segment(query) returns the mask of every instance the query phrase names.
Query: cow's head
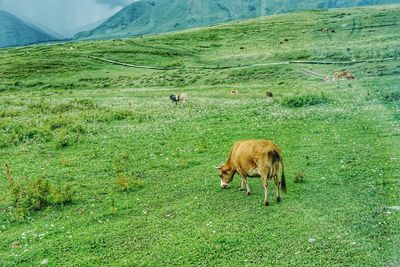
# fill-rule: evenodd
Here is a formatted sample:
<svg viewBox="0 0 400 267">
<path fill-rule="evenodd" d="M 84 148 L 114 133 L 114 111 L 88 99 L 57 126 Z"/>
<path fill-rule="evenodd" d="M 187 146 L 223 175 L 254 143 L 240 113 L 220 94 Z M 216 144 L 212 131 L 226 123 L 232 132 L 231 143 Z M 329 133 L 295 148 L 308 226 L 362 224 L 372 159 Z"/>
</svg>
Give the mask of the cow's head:
<svg viewBox="0 0 400 267">
<path fill-rule="evenodd" d="M 229 188 L 230 184 L 232 181 L 234 173 L 234 170 L 228 166 L 226 165 L 222 165 L 217 169 L 219 169 L 220 175 L 219 175 L 221 179 L 221 188 L 225 189 L 228 188 Z"/>
</svg>

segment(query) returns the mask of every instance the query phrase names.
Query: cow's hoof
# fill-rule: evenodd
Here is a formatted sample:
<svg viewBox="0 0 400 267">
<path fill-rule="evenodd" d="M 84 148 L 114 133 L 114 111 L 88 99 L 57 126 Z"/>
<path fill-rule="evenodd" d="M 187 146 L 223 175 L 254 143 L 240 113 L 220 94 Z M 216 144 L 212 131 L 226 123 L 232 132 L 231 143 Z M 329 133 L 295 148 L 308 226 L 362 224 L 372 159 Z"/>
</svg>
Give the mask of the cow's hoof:
<svg viewBox="0 0 400 267">
<path fill-rule="evenodd" d="M 243 191 L 245 189 L 243 188 L 238 187 L 238 191 Z"/>
<path fill-rule="evenodd" d="M 248 196 L 250 196 L 251 192 L 249 191 L 247 191 L 246 194 Z"/>
<path fill-rule="evenodd" d="M 269 202 L 267 201 L 265 202 L 264 203 L 265 206 L 269 206 Z"/>
<path fill-rule="evenodd" d="M 277 203 L 280 203 L 281 201 L 281 197 L 277 197 L 276 200 Z"/>
</svg>

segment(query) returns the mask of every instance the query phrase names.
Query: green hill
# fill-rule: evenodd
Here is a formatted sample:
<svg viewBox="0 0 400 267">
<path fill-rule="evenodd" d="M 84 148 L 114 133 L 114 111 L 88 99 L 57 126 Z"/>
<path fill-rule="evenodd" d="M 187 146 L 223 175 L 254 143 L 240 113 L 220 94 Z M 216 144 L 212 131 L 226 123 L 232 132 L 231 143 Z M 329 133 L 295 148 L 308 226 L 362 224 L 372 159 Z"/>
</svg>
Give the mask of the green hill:
<svg viewBox="0 0 400 267">
<path fill-rule="evenodd" d="M 371 5 L 387 3 L 394 3 L 399 1 L 393 0 L 362 0 L 350 1 L 346 0 L 324 1 L 315 1 L 305 0 L 299 1 L 287 0 L 283 1 L 279 0 L 216 0 L 195 1 L 179 0 L 141 0 L 133 3 L 116 14 L 95 29 L 77 34 L 75 38 L 79 39 L 84 38 L 111 38 L 142 35 L 173 31 L 216 24 L 236 20 L 252 18 L 274 14 L 293 12 L 302 10 L 347 7 L 361 5 Z"/>
<path fill-rule="evenodd" d="M 399 29 L 400 5 L 310 11 L 271 16 L 181 32 L 123 39 L 74 42 L 0 49 L 0 266 L 195 266 L 397 266 L 400 261 L 400 214 L 395 207 L 400 205 L 400 156 Z M 275 200 L 275 187 L 271 180 L 270 207 L 263 206 L 264 192 L 259 179 L 249 179 L 250 197 L 236 190 L 239 180 L 236 175 L 230 189 L 222 190 L 216 166 L 226 160 L 232 143 L 241 139 L 270 139 L 282 149 L 288 190 L 279 205 Z M 333 73 L 344 69 L 354 74 L 355 80 L 332 81 Z M 168 96 L 185 92 L 190 97 L 186 103 L 172 104 Z M 273 92 L 273 98 L 266 97 L 266 92 Z M 7 173 L 5 163 L 11 167 Z"/>
<path fill-rule="evenodd" d="M 0 47 L 19 46 L 37 43 L 47 41 L 55 40 L 58 39 L 38 28 L 21 20 L 8 12 L 0 10 Z"/>
</svg>

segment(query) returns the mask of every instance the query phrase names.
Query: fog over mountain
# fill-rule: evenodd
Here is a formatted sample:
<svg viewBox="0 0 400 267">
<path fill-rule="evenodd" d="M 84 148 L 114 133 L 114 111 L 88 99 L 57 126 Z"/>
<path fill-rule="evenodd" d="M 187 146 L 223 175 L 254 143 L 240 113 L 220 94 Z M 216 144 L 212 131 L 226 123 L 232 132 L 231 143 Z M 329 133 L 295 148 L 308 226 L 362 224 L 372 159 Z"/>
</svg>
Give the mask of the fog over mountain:
<svg viewBox="0 0 400 267">
<path fill-rule="evenodd" d="M 85 26 L 95 22 L 103 20 L 111 16 L 120 10 L 125 6 L 135 1 L 136 0 L 0 0 L 0 10 L 5 10 L 33 24 L 49 29 L 64 36 L 71 37 Z"/>
<path fill-rule="evenodd" d="M 374 4 L 400 2 L 395 0 L 318 0 L 314 1 L 308 0 L 232 0 L 228 1 L 220 0 L 185 0 L 180 3 L 174 0 L 147 0 L 142 2 L 147 4 L 144 10 L 138 12 L 131 9 L 131 14 L 126 14 L 123 24 L 130 24 L 125 34 L 135 34 L 159 32 L 207 25 L 207 23 L 198 23 L 205 19 L 215 23 L 236 19 L 252 17 L 257 15 L 247 15 L 253 13 L 264 15 L 315 8 L 347 7 L 357 5 L 370 5 Z M 71 37 L 83 30 L 87 31 L 114 15 L 128 5 L 140 0 L 0 0 L 0 10 L 4 10 L 27 22 L 38 26 L 55 36 Z M 158 21 L 163 29 L 154 30 L 149 28 L 149 24 L 143 22 L 146 16 Z M 250 6 L 258 11 L 252 10 L 246 10 L 240 14 L 235 11 L 231 15 L 231 6 L 238 3 L 246 7 Z M 130 15 L 133 19 L 137 17 L 142 21 L 132 26 L 133 21 L 126 20 Z M 197 23 L 187 23 L 181 19 L 196 19 Z M 114 32 L 119 31 L 121 27 L 114 17 L 116 23 Z M 176 27 L 166 27 L 174 21 L 172 26 L 180 24 Z M 190 12 L 190 6 L 194 6 L 194 11 Z M 213 13 L 216 5 L 218 13 Z M 222 10 L 227 12 L 218 12 Z M 212 19 L 208 19 L 211 15 Z"/>
<path fill-rule="evenodd" d="M 31 44 L 48 41 L 56 40 L 57 38 L 53 36 L 39 28 L 22 20 L 10 13 L 6 11 L 0 10 L 0 48 L 5 47 Z"/>
<path fill-rule="evenodd" d="M 246 19 L 269 15 L 315 9 L 343 8 L 348 7 L 396 3 L 400 0 L 141 0 L 133 3 L 127 6 L 97 27 L 89 31 L 78 33 L 75 37 L 79 39 L 95 39 L 116 38 L 175 31 L 221 23 L 235 20 Z"/>
</svg>

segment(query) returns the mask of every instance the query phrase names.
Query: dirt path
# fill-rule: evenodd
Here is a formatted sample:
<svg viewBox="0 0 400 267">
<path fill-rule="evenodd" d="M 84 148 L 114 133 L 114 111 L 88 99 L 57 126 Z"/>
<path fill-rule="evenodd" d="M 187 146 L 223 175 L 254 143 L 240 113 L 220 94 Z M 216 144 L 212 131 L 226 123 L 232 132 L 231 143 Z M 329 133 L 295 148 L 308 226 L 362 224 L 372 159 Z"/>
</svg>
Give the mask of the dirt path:
<svg viewBox="0 0 400 267">
<path fill-rule="evenodd" d="M 346 61 L 286 61 L 266 63 L 254 64 L 247 64 L 236 66 L 222 66 L 224 67 L 218 66 L 215 67 L 211 66 L 197 66 L 175 67 L 169 67 L 171 68 L 156 66 L 152 66 L 138 65 L 120 62 L 108 59 L 92 56 L 88 56 L 89 58 L 94 59 L 113 64 L 127 67 L 147 69 L 162 70 L 166 71 L 169 70 L 177 70 L 186 68 L 199 69 L 236 69 L 254 67 L 267 66 L 280 65 L 297 64 L 328 65 L 352 65 L 362 63 L 383 62 L 388 61 L 399 60 L 399 58 L 369 59 L 371 60 Z M 306 72 L 310 75 L 312 75 L 320 77 L 324 77 L 324 75 L 309 71 L 305 70 L 301 70 Z"/>
</svg>

